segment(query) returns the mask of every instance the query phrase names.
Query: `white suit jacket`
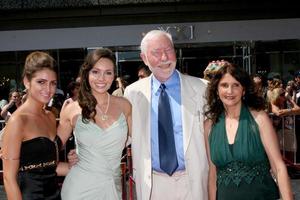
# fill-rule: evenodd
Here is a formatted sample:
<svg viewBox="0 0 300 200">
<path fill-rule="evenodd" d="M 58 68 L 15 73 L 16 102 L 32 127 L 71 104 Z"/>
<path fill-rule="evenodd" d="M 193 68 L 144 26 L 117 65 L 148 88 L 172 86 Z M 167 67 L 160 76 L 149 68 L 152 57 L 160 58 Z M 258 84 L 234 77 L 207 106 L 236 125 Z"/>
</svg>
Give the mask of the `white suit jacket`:
<svg viewBox="0 0 300 200">
<path fill-rule="evenodd" d="M 208 199 L 207 185 L 208 179 L 208 163 L 205 145 L 203 122 L 204 121 L 203 112 L 203 107 L 205 102 L 204 98 L 206 87 L 204 81 L 198 78 L 179 73 L 181 84 L 181 103 L 183 137 L 185 165 L 189 180 L 189 186 L 194 200 L 204 200 Z M 132 148 L 133 172 L 135 180 L 137 196 L 137 200 L 149 200 L 152 186 L 152 174 L 151 151 L 151 95 L 151 75 L 150 77 L 142 79 L 128 86 L 125 90 L 124 96 L 132 103 Z"/>
</svg>

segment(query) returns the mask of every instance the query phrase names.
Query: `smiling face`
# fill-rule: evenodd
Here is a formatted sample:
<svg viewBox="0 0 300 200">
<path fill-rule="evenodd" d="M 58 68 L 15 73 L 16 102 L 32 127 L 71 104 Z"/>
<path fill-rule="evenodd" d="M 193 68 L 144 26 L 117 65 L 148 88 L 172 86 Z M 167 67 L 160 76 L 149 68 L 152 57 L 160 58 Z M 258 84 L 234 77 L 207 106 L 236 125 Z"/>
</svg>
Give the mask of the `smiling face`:
<svg viewBox="0 0 300 200">
<path fill-rule="evenodd" d="M 149 39 L 146 46 L 146 51 L 141 53 L 141 56 L 144 62 L 149 68 L 152 72 L 155 77 L 161 82 L 164 82 L 169 79 L 173 72 L 174 72 L 176 65 L 176 55 L 174 47 L 171 41 L 166 35 L 162 34 L 159 34 L 152 37 L 151 40 Z"/>
<path fill-rule="evenodd" d="M 241 102 L 242 97 L 244 94 L 245 93 L 243 87 L 233 76 L 228 73 L 226 73 L 221 79 L 219 82 L 218 87 L 218 93 L 219 97 L 223 104 L 225 108 L 225 109 L 229 107 L 240 105 L 242 101 Z"/>
<path fill-rule="evenodd" d="M 35 72 L 32 77 L 29 81 L 25 76 L 24 80 L 24 84 L 27 90 L 28 98 L 34 99 L 34 100 L 43 104 L 45 104 L 49 102 L 52 97 L 55 93 L 57 84 L 57 80 L 56 73 L 48 68 L 43 69 Z"/>
<path fill-rule="evenodd" d="M 114 64 L 110 59 L 106 58 L 100 58 L 89 72 L 88 78 L 89 80 L 89 84 L 91 88 L 91 90 L 93 94 L 98 93 L 106 93 L 109 88 L 110 88 L 112 83 L 114 80 Z"/>
</svg>

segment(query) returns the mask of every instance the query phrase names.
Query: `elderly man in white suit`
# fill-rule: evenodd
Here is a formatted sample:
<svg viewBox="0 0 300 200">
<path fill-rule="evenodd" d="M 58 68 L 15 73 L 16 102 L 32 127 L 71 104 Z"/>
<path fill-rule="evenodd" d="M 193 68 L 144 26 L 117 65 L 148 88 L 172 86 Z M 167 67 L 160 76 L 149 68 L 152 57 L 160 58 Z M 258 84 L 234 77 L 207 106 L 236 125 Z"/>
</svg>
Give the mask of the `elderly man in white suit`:
<svg viewBox="0 0 300 200">
<path fill-rule="evenodd" d="M 208 199 L 207 185 L 208 180 L 208 163 L 205 145 L 205 140 L 203 130 L 203 107 L 205 103 L 205 96 L 206 85 L 201 79 L 183 74 L 176 70 L 176 54 L 171 35 L 166 32 L 158 30 L 152 30 L 145 35 L 141 43 L 141 57 L 146 65 L 151 69 L 152 75 L 136 82 L 127 87 L 124 95 L 132 104 L 132 141 L 133 171 L 136 185 L 137 199 L 142 200 L 156 199 L 159 200 L 172 200 L 176 199 L 181 200 L 185 199 L 190 200 L 204 200 Z M 160 154 L 158 115 L 159 110 L 158 105 L 161 92 L 161 84 L 165 85 L 165 90 L 168 96 L 171 113 L 169 119 L 173 123 L 172 131 L 176 155 L 176 164 L 174 170 L 169 173 L 164 170 L 160 162 Z"/>
</svg>

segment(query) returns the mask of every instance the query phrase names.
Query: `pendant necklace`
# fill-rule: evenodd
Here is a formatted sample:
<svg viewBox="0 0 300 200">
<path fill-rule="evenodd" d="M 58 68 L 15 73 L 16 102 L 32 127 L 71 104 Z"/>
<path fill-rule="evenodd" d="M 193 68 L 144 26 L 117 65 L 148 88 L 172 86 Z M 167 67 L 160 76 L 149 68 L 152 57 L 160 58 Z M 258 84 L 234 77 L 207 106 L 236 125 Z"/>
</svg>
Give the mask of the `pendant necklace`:
<svg viewBox="0 0 300 200">
<path fill-rule="evenodd" d="M 235 123 L 235 120 L 239 121 L 239 116 L 230 118 L 231 117 L 226 116 L 226 119 L 228 123 L 226 124 L 228 124 L 230 129 L 232 128 L 234 123 Z"/>
<path fill-rule="evenodd" d="M 102 111 L 99 105 L 97 105 L 98 108 L 101 114 L 100 118 L 103 122 L 104 121 L 108 120 L 108 115 L 107 114 L 110 102 L 110 96 L 107 92 L 107 104 L 105 112 L 102 112 Z"/>
</svg>

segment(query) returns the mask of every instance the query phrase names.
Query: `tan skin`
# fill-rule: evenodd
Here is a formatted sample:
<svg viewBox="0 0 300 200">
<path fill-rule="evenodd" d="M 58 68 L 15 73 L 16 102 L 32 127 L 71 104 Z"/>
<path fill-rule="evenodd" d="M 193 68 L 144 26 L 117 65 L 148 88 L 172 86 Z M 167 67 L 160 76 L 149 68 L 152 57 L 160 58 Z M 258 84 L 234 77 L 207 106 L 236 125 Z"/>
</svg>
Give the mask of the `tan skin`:
<svg viewBox="0 0 300 200">
<path fill-rule="evenodd" d="M 153 38 L 148 42 L 147 47 L 148 51 L 144 52 L 143 53 L 142 51 L 140 55 L 143 61 L 149 68 L 157 80 L 158 80 L 162 83 L 168 80 L 171 76 L 175 69 L 176 65 L 176 53 L 173 45 L 170 39 L 165 35 L 161 34 Z"/>
<path fill-rule="evenodd" d="M 8 111 L 9 107 L 10 109 L 15 103 L 16 107 L 19 107 L 21 104 L 20 94 L 17 92 L 13 92 L 10 98 L 9 103 L 2 108 L 1 115 L 4 118 L 6 118 L 9 113 L 10 116 L 10 113 Z"/>
<path fill-rule="evenodd" d="M 281 96 L 278 96 L 275 102 L 271 102 L 271 109 L 272 113 L 273 113 L 277 116 L 284 117 L 282 116 L 292 115 L 296 115 L 300 114 L 300 107 L 296 104 L 294 100 L 286 98 L 287 97 L 283 95 L 279 95 Z M 284 106 L 286 101 L 289 101 L 292 106 L 293 107 L 289 109 L 283 108 L 286 106 Z M 285 91 L 282 89 L 281 93 L 284 94 L 285 94 Z"/>
<path fill-rule="evenodd" d="M 28 92 L 27 101 L 17 109 L 10 118 L 6 126 L 3 139 L 3 168 L 4 184 L 7 196 L 7 198 L 17 200 L 22 199 L 20 190 L 17 181 L 17 177 L 19 169 L 20 154 L 20 150 L 22 142 L 39 137 L 45 137 L 53 141 L 56 135 L 56 120 L 54 115 L 50 112 L 45 110 L 44 106 L 51 98 L 55 92 L 56 86 L 56 73 L 48 69 L 43 69 L 36 72 L 31 80 L 24 78 L 24 84 Z M 58 170 L 58 174 L 62 171 Z"/>
<path fill-rule="evenodd" d="M 293 196 L 289 179 L 285 164 L 282 159 L 276 134 L 270 119 L 268 115 L 263 111 L 258 111 L 250 110 L 251 113 L 255 120 L 258 125 L 261 139 L 265 150 L 271 165 L 272 171 L 277 179 L 278 184 L 282 199 L 287 200 L 293 199 Z M 236 131 L 237 131 L 239 115 L 242 103 L 241 98 L 244 92 L 243 88 L 237 80 L 229 74 L 225 74 L 220 81 L 218 88 L 218 93 L 220 98 L 223 103 L 225 109 L 226 117 L 226 129 L 228 142 L 233 145 L 236 135 Z M 210 168 L 209 171 L 209 181 L 208 185 L 209 197 L 210 200 L 216 200 L 216 168 L 210 159 L 210 153 L 208 141 L 208 137 L 212 126 L 212 122 L 210 120 L 206 120 L 204 126 L 205 135 L 206 139 L 206 145 Z"/>
<path fill-rule="evenodd" d="M 122 112 L 125 115 L 127 122 L 129 130 L 129 137 L 131 132 L 131 105 L 128 100 L 122 97 L 118 97 L 110 95 L 110 99 L 109 106 L 107 111 L 108 119 L 104 121 L 100 119 L 100 113 L 105 111 L 107 107 L 108 101 L 108 95 L 107 91 L 110 87 L 114 79 L 114 66 L 111 60 L 105 58 L 101 58 L 90 71 L 89 80 L 91 87 L 92 93 L 98 102 L 96 108 L 97 113 L 95 117 L 95 124 L 104 129 L 110 127 L 120 116 Z M 60 120 L 58 130 L 58 134 L 62 140 L 64 144 L 70 136 L 75 125 L 78 117 L 81 113 L 81 108 L 76 100 L 66 106 L 65 106 L 60 115 Z M 72 165 L 78 161 L 77 157 L 74 150 L 69 153 L 68 157 Z"/>
<path fill-rule="evenodd" d="M 76 101 L 78 99 L 79 91 L 79 87 L 75 87 L 72 92 L 73 93 L 73 97 L 71 97 L 65 100 L 63 104 L 61 109 L 64 109 L 65 106 L 72 102 Z"/>
</svg>

